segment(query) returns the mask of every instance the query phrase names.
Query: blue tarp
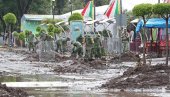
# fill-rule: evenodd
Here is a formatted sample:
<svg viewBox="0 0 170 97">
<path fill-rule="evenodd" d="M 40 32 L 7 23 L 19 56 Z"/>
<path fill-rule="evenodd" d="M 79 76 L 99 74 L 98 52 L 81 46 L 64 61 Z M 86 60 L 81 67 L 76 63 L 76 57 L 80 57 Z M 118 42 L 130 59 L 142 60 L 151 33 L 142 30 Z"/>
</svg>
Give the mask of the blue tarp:
<svg viewBox="0 0 170 97">
<path fill-rule="evenodd" d="M 149 19 L 146 24 L 145 27 L 148 28 L 166 28 L 166 21 L 162 18 L 151 18 L 153 19 Z M 136 33 L 138 33 L 141 29 L 143 26 L 143 20 L 140 20 L 137 25 L 136 29 Z M 168 25 L 169 23 L 168 28 L 170 28 L 170 20 L 169 18 Z"/>
<path fill-rule="evenodd" d="M 146 24 L 145 27 L 148 28 L 166 28 L 166 21 L 162 18 L 151 18 L 153 19 L 149 19 Z M 169 18 L 168 24 L 168 28 L 170 28 L 170 20 Z"/>
</svg>

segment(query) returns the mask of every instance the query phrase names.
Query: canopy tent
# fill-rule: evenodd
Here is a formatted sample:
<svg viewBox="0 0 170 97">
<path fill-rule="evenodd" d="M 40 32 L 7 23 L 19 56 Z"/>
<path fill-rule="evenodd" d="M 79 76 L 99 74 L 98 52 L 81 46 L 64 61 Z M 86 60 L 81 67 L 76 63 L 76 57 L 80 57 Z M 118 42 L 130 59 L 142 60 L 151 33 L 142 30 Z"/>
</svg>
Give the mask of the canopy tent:
<svg viewBox="0 0 170 97">
<path fill-rule="evenodd" d="M 146 24 L 145 27 L 146 28 L 166 28 L 166 21 L 162 18 L 151 18 L 153 19 L 149 19 Z M 140 31 L 142 28 L 144 24 L 143 20 L 140 20 L 137 25 L 136 30 L 136 32 L 140 32 Z M 169 18 L 168 24 L 168 28 L 170 28 L 170 20 Z"/>
<path fill-rule="evenodd" d="M 166 23 L 165 19 L 161 18 L 151 18 L 153 19 L 148 19 L 150 20 L 146 23 L 146 27 L 149 28 L 166 28 Z M 168 21 L 168 28 L 170 28 L 170 18 Z"/>
</svg>

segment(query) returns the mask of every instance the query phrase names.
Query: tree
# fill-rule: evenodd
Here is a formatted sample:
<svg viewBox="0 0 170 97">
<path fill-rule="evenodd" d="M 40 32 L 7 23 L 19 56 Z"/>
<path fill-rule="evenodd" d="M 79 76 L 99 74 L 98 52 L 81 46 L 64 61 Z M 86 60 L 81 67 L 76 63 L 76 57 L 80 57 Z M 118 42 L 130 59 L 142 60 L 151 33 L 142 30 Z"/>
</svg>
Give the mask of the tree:
<svg viewBox="0 0 170 97">
<path fill-rule="evenodd" d="M 33 0 L 16 0 L 13 2 L 16 2 L 17 8 L 17 12 L 18 16 L 17 14 L 18 22 L 18 26 L 20 29 L 21 23 L 21 19 L 24 14 L 27 14 L 31 4 Z"/>
<path fill-rule="evenodd" d="M 31 4 L 30 3 L 30 7 L 28 11 L 29 14 L 51 14 L 52 5 L 51 4 L 51 0 L 33 0 Z"/>
<path fill-rule="evenodd" d="M 111 0 L 96 0 L 95 3 L 96 6 L 100 6 L 104 5 L 109 4 L 109 1 Z"/>
<path fill-rule="evenodd" d="M 19 18 L 21 18 L 23 15 L 24 14 L 28 13 L 28 11 L 33 0 L 16 0 L 16 3 L 17 5 Z M 38 0 L 36 0 L 36 1 L 37 1 Z"/>
<path fill-rule="evenodd" d="M 8 45 L 11 46 L 12 42 L 11 44 L 12 40 L 11 42 L 11 36 L 12 30 L 11 30 L 13 25 L 16 24 L 17 20 L 15 15 L 13 13 L 9 13 L 3 16 L 3 20 L 4 20 L 6 25 L 8 29 L 6 29 L 10 32 L 8 32 L 9 34 L 9 40 Z"/>
<path fill-rule="evenodd" d="M 140 5 L 136 5 L 133 9 L 132 11 L 135 16 L 143 17 L 142 18 L 144 22 L 144 26 L 143 24 L 144 28 L 147 21 L 146 19 L 151 16 L 152 12 L 152 5 L 150 4 L 138 4 Z M 145 65 L 146 64 L 146 60 L 145 56 L 146 50 L 145 45 L 146 47 L 145 41 L 146 43 L 146 39 L 143 39 L 143 64 Z M 144 32 L 142 33 L 147 33 L 145 31 L 145 27 L 144 29 Z"/>
<path fill-rule="evenodd" d="M 58 15 L 62 14 L 63 12 L 64 7 L 62 6 L 65 6 L 67 1 L 68 0 L 56 0 L 55 2 L 56 4 L 54 10 L 55 10 L 54 13 Z"/>
<path fill-rule="evenodd" d="M 69 18 L 68 20 L 69 22 L 75 20 L 83 20 L 83 16 L 79 13 L 73 13 Z"/>
<path fill-rule="evenodd" d="M 5 34 L 6 30 L 6 25 L 4 19 L 3 21 L 3 16 L 9 12 L 14 12 L 12 13 L 17 14 L 16 4 L 12 1 L 14 0 L 1 0 L 0 3 L 0 23 L 1 23 L 4 34 Z"/>
<path fill-rule="evenodd" d="M 6 13 L 11 12 L 15 14 L 18 20 L 17 24 L 15 28 L 19 28 L 20 28 L 21 22 L 22 21 L 20 21 L 23 15 L 26 14 L 47 14 L 51 13 L 51 0 L 0 0 L 0 22 L 3 27 L 4 32 L 5 32 L 6 26 L 5 27 L 5 22 L 3 21 L 3 17 Z M 20 29 L 16 29 L 18 30 Z"/>
<path fill-rule="evenodd" d="M 168 28 L 168 20 L 170 16 L 169 13 L 170 15 L 170 4 L 168 3 L 163 3 L 159 4 L 155 4 L 153 7 L 153 13 L 156 14 L 160 15 L 162 18 L 166 20 L 166 65 L 168 65 L 168 61 L 169 49 L 169 41 Z"/>
</svg>

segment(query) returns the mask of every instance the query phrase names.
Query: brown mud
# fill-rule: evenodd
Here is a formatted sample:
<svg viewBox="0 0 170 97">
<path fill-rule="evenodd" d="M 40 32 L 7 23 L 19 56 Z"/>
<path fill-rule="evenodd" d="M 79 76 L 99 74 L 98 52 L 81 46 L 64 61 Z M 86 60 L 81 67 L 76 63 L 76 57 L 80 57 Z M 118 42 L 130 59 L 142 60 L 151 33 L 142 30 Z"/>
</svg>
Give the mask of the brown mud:
<svg viewBox="0 0 170 97">
<path fill-rule="evenodd" d="M 28 97 L 28 94 L 22 90 L 20 89 L 12 88 L 8 87 L 5 85 L 0 84 L 0 97 Z"/>
<path fill-rule="evenodd" d="M 98 69 L 105 69 L 109 68 L 109 64 L 121 62 L 129 62 L 140 61 L 139 55 L 137 55 L 131 52 L 124 53 L 119 56 L 109 56 L 113 58 L 111 58 L 106 60 L 105 58 L 99 59 L 88 60 L 82 59 L 77 59 L 73 57 L 72 58 L 69 54 L 63 55 L 65 54 L 60 54 L 56 52 L 53 53 L 55 53 L 55 57 L 54 62 L 58 62 L 56 63 L 63 62 L 68 60 L 72 60 L 73 62 L 72 64 L 68 65 L 62 64 L 64 65 L 58 65 L 54 67 L 54 71 L 58 73 L 78 73 L 93 72 L 93 70 Z M 39 57 L 38 53 L 26 51 L 27 50 L 20 50 L 14 49 L 13 52 L 25 55 L 26 57 L 22 60 L 25 61 L 40 61 L 39 58 Z"/>
<path fill-rule="evenodd" d="M 82 59 L 83 60 L 73 60 L 73 63 L 69 65 L 63 66 L 59 66 L 55 67 L 54 71 L 58 73 L 80 73 L 91 72 L 96 69 L 105 69 L 109 67 L 106 63 L 106 61 L 105 60 L 101 60 L 97 59 L 96 60 L 88 61 L 86 59 L 86 61 Z"/>
<path fill-rule="evenodd" d="M 139 55 L 132 52 L 128 52 L 124 53 L 120 54 L 122 55 L 112 56 L 114 57 L 110 60 L 115 63 L 120 62 L 136 62 L 140 61 L 140 59 Z"/>
<path fill-rule="evenodd" d="M 124 72 L 122 76 L 112 79 L 108 82 L 107 83 L 102 85 L 102 87 L 112 89 L 134 89 L 147 88 L 147 89 L 161 86 L 165 86 L 169 85 L 169 76 L 168 76 L 170 72 L 170 67 L 163 64 L 158 64 L 154 66 L 142 66 L 138 67 L 130 68 L 126 71 Z"/>
</svg>

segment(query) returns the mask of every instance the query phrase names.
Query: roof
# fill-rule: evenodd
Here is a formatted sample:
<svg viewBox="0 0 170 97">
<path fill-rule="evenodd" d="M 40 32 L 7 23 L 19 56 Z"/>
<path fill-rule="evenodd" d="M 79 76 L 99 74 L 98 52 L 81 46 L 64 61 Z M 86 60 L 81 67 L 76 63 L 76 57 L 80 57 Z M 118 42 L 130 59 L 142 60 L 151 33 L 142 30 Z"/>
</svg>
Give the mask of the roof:
<svg viewBox="0 0 170 97">
<path fill-rule="evenodd" d="M 24 14 L 22 18 L 25 18 L 27 20 L 40 21 L 44 19 L 51 18 L 52 20 L 53 16 L 53 15 L 40 15 L 28 14 Z M 103 5 L 105 6 L 96 7 L 96 18 L 102 18 L 103 19 L 107 17 L 105 16 L 104 15 L 104 14 L 108 6 L 109 5 Z M 54 15 L 55 20 L 56 19 L 62 19 L 66 21 L 68 20 L 68 17 L 72 14 L 70 12 L 62 15 Z M 83 9 L 79 9 L 81 10 L 77 10 L 73 11 L 73 13 L 77 13 L 75 12 L 81 13 Z M 90 19 L 86 17 L 85 17 L 86 20 Z"/>
</svg>

